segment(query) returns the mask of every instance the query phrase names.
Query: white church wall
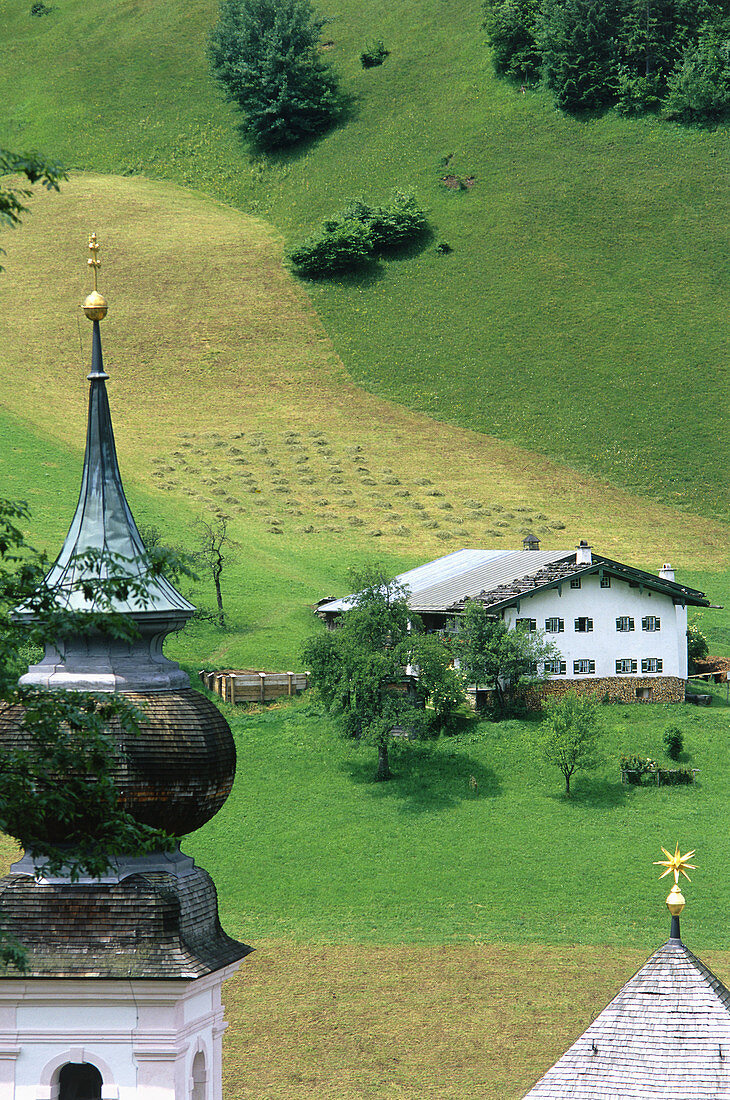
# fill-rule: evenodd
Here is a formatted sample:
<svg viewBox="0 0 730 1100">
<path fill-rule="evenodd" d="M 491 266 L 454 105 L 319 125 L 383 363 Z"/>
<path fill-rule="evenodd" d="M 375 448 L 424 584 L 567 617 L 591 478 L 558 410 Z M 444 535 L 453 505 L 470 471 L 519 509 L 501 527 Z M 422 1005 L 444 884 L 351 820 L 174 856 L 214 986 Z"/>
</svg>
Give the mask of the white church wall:
<svg viewBox="0 0 730 1100">
<path fill-rule="evenodd" d="M 57 1100 L 59 1071 L 67 1063 L 91 1063 L 102 1073 L 102 1100 L 220 1100 L 222 1089 L 222 1036 L 226 1027 L 221 996 L 222 984 L 240 965 L 236 964 L 193 982 L 149 981 L 0 981 L 0 1100 Z"/>
</svg>

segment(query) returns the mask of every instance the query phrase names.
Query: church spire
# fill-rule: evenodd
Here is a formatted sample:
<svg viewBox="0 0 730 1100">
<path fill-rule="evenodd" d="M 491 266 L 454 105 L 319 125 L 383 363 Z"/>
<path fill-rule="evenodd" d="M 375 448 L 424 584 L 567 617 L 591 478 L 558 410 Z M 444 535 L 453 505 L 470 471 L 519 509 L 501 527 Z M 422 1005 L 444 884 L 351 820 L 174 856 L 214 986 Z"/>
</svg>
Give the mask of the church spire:
<svg viewBox="0 0 730 1100">
<path fill-rule="evenodd" d="M 188 617 L 195 609 L 164 577 L 150 575 L 147 554 L 124 493 L 117 457 L 106 386 L 108 377 L 103 364 L 100 324 L 108 312 L 108 304 L 98 290 L 98 271 L 101 265 L 96 234 L 92 234 L 89 243 L 90 257 L 87 261 L 93 272 L 94 288 L 84 301 L 83 310 L 93 324 L 91 373 L 87 376 L 90 383 L 86 445 L 81 488 L 77 508 L 61 552 L 46 578 L 46 584 L 66 606 L 78 610 L 94 610 L 94 603 L 84 594 L 83 585 L 121 570 L 143 584 L 144 595 L 113 602 L 113 610 L 135 614 L 172 612 Z M 82 559 L 91 550 L 99 557 L 93 563 Z"/>
</svg>

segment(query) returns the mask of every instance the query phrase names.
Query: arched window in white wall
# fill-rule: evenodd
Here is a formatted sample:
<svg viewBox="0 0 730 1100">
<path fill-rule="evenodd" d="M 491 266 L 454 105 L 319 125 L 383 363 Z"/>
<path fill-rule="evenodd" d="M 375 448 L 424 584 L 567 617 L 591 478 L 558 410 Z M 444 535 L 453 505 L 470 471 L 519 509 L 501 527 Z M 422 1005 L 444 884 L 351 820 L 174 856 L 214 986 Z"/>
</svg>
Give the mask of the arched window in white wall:
<svg viewBox="0 0 730 1100">
<path fill-rule="evenodd" d="M 205 1054 L 201 1051 L 197 1052 L 194 1058 L 192 1066 L 192 1079 L 191 1100 L 206 1100 L 207 1091 L 206 1086 L 207 1078 Z"/>
<path fill-rule="evenodd" d="M 62 1066 L 59 1073 L 58 1082 L 59 1089 L 58 1094 L 59 1100 L 101 1100 L 102 1090 L 102 1075 L 96 1067 L 89 1063 L 74 1063 L 70 1062 Z"/>
</svg>

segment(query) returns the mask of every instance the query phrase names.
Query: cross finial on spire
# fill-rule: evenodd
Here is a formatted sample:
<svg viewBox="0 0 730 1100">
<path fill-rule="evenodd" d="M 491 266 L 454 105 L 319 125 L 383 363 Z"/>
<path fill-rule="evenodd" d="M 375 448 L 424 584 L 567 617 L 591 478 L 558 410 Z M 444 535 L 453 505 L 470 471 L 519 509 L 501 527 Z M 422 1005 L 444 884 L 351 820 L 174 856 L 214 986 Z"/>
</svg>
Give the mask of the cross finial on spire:
<svg viewBox="0 0 730 1100">
<path fill-rule="evenodd" d="M 94 290 L 87 296 L 83 306 L 86 316 L 93 321 L 98 322 L 106 316 L 108 308 L 106 301 L 98 291 L 98 269 L 102 265 L 98 255 L 100 247 L 97 242 L 96 233 L 91 233 L 89 241 L 90 258 L 86 261 L 93 271 L 94 283 Z"/>
<path fill-rule="evenodd" d="M 97 242 L 96 232 L 90 234 L 89 243 L 89 248 L 91 255 L 87 262 L 92 268 L 94 279 L 94 291 L 98 291 L 97 278 L 97 272 L 101 264 L 98 254 L 101 248 Z"/>
</svg>

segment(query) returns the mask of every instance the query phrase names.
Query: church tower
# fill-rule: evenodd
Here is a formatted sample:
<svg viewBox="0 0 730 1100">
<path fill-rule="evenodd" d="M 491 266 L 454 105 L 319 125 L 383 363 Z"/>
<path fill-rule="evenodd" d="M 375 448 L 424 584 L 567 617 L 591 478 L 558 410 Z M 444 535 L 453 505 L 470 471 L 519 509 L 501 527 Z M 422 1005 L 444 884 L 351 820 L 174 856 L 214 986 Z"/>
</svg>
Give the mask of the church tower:
<svg viewBox="0 0 730 1100">
<path fill-rule="evenodd" d="M 0 965 L 0 1100 L 221 1100 L 222 984 L 251 949 L 227 936 L 219 923 L 216 891 L 210 876 L 178 848 L 114 859 L 101 877 L 48 874 L 41 858 L 28 850 L 0 883 L 0 929 L 16 938 L 25 953 L 26 970 Z M 58 639 L 20 681 L 44 691 L 120 692 L 144 715 L 137 733 L 115 726 L 115 779 L 123 806 L 136 820 L 180 837 L 197 829 L 217 813 L 230 793 L 235 773 L 235 750 L 230 728 L 215 706 L 190 686 L 186 673 L 162 654 L 164 638 L 184 625 L 195 609 L 164 577 L 150 572 L 145 549 L 124 494 L 110 416 L 100 330 L 108 305 L 97 289 L 98 247 L 94 234 L 90 242 L 94 289 L 83 305 L 93 327 L 87 436 L 80 497 L 65 543 L 45 582 L 59 605 L 79 611 L 99 611 L 88 583 L 121 563 L 135 582 L 128 596 L 105 609 L 134 622 L 136 638 L 122 641 L 103 631 Z M 28 739 L 18 708 L 0 714 L 0 744 L 22 746 Z M 68 843 L 62 822 L 46 822 L 48 840 L 61 846 Z"/>
</svg>

